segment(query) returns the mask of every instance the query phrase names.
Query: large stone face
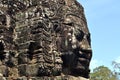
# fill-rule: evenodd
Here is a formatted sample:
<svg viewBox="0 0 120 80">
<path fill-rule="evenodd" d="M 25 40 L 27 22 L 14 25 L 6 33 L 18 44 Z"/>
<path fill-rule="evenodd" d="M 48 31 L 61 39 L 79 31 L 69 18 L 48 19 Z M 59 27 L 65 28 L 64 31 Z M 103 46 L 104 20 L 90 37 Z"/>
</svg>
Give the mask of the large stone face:
<svg viewBox="0 0 120 80">
<path fill-rule="evenodd" d="M 71 76 L 67 77 L 67 80 L 85 80 L 78 77 L 90 78 L 89 77 L 89 65 L 92 55 L 90 36 L 89 29 L 88 31 L 86 19 L 84 15 L 84 11 L 82 6 L 75 0 L 0 0 L 0 74 L 2 74 L 2 76 L 7 77 L 8 80 L 12 80 L 13 78 L 21 80 L 25 80 L 28 78 L 30 78 L 34 80 L 49 80 L 47 79 L 55 80 L 59 79 L 64 80 L 66 76 L 71 75 Z"/>
</svg>

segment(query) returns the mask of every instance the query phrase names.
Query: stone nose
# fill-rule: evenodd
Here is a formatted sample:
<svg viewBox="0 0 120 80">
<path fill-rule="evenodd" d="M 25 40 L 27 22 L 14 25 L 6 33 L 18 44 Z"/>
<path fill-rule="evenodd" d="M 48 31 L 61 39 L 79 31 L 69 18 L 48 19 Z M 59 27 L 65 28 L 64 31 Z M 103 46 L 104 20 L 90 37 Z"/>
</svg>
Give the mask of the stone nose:
<svg viewBox="0 0 120 80">
<path fill-rule="evenodd" d="M 84 34 L 82 41 L 80 43 L 80 48 L 88 50 L 91 50 L 91 46 L 90 42 L 91 42 L 90 38 L 90 34 Z"/>
<path fill-rule="evenodd" d="M 90 41 L 91 40 L 87 38 L 90 36 L 86 35 L 82 38 L 84 39 L 80 42 L 80 51 L 85 54 L 87 59 L 91 60 L 92 55 L 92 51 Z"/>
</svg>

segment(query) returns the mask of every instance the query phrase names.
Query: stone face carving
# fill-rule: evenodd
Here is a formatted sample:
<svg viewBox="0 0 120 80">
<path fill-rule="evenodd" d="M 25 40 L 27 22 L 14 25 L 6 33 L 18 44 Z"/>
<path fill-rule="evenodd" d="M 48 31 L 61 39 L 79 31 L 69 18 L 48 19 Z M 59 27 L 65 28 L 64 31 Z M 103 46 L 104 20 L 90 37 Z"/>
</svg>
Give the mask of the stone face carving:
<svg viewBox="0 0 120 80">
<path fill-rule="evenodd" d="M 38 80 L 37 77 L 42 77 L 40 80 L 43 78 L 43 80 L 44 80 L 45 76 L 49 76 L 47 78 L 51 77 L 52 76 L 61 76 L 63 73 L 64 75 L 81 76 L 87 78 L 89 78 L 89 65 L 92 55 L 90 36 L 89 30 L 88 30 L 83 8 L 76 0 L 0 0 L 0 72 L 4 77 L 13 78 L 22 80 L 23 76 L 30 77 L 34 77 Z"/>
</svg>

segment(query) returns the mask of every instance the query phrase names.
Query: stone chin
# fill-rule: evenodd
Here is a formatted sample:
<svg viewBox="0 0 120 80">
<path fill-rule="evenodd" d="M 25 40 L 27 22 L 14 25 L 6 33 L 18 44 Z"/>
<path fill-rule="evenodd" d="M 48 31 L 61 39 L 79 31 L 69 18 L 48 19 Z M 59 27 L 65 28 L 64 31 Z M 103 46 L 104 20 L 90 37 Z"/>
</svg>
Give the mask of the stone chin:
<svg viewBox="0 0 120 80">
<path fill-rule="evenodd" d="M 63 73 L 68 75 L 81 76 L 87 78 L 89 78 L 90 69 L 89 68 L 89 64 L 92 56 L 91 53 L 92 55 L 92 50 L 91 49 L 87 50 L 89 49 L 83 50 L 79 50 L 81 49 L 77 48 L 72 51 L 65 52 L 62 56 L 63 64 Z"/>
</svg>

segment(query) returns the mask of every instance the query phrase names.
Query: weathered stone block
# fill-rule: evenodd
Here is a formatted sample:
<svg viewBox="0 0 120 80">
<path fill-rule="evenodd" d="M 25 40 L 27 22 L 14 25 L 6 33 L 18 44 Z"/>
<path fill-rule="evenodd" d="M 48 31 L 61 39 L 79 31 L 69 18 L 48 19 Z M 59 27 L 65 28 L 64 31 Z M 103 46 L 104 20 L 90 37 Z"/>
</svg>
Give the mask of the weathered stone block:
<svg viewBox="0 0 120 80">
<path fill-rule="evenodd" d="M 1 66 L 0 67 L 0 74 L 6 77 L 8 76 L 8 70 L 7 66 L 3 65 Z"/>
</svg>

